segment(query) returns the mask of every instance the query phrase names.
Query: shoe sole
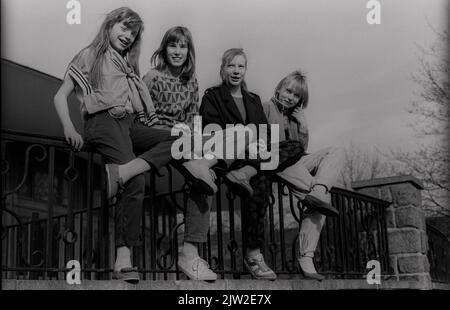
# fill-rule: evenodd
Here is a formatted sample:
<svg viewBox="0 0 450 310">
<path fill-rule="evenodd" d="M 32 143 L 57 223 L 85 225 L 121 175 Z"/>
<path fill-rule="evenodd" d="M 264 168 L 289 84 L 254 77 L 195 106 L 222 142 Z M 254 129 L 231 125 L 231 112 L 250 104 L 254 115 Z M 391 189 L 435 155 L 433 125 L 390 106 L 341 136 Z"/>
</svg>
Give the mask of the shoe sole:
<svg viewBox="0 0 450 310">
<path fill-rule="evenodd" d="M 207 278 L 197 279 L 194 277 L 192 277 L 190 276 L 188 270 L 181 266 L 182 265 L 177 264 L 178 268 L 191 280 L 197 281 L 195 280 L 202 281 L 215 281 L 217 280 L 217 276 L 213 278 Z"/>
<path fill-rule="evenodd" d="M 312 274 L 304 272 L 302 268 L 301 267 L 300 263 L 297 259 L 297 262 L 300 272 L 303 276 L 304 278 L 308 279 L 312 279 L 316 280 L 321 281 L 325 280 L 325 276 L 322 275 L 317 273 L 318 274 Z"/>
<path fill-rule="evenodd" d="M 137 284 L 140 280 L 138 272 L 134 271 L 130 272 L 119 272 L 115 271 L 114 273 L 113 271 L 112 279 L 117 280 L 122 280 L 132 284 Z"/>
<path fill-rule="evenodd" d="M 115 196 L 111 196 L 112 188 L 110 180 L 111 178 L 110 166 L 109 164 L 105 166 L 106 178 L 106 190 L 107 200 L 109 205 L 115 205 L 117 202 L 117 197 Z"/>
<path fill-rule="evenodd" d="M 181 174 L 192 183 L 192 188 L 198 191 L 207 195 L 211 196 L 215 194 L 217 190 L 214 190 L 209 184 L 202 180 L 194 176 L 185 166 L 181 164 L 177 167 Z"/>
<path fill-rule="evenodd" d="M 315 210 L 322 214 L 326 216 L 331 216 L 329 217 L 338 216 L 340 212 L 329 204 L 335 210 L 328 208 L 324 207 L 320 207 L 320 205 L 316 204 L 312 201 L 311 200 L 312 198 L 307 199 L 305 198 L 302 202 L 306 207 L 312 210 Z M 318 201 L 322 201 L 319 199 L 314 197 L 315 200 L 316 198 Z M 309 194 L 309 197 L 313 197 L 314 196 L 310 196 Z"/>
<path fill-rule="evenodd" d="M 275 277 L 261 277 L 257 276 L 252 272 L 250 267 L 248 265 L 246 261 L 244 259 L 244 264 L 249 272 L 253 279 L 261 280 L 265 280 L 274 281 L 278 278 L 277 277 L 273 278 Z"/>
</svg>

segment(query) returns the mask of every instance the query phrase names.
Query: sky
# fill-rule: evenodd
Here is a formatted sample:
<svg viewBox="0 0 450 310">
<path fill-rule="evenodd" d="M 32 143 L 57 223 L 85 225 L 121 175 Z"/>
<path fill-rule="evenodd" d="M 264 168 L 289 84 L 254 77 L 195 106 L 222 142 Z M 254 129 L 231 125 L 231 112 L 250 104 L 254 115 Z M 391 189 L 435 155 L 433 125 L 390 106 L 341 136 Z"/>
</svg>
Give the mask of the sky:
<svg viewBox="0 0 450 310">
<path fill-rule="evenodd" d="M 445 26 L 445 0 L 380 0 L 381 20 L 380 25 L 369 25 L 365 19 L 370 10 L 366 8 L 367 0 L 126 0 L 81 0 L 81 24 L 68 25 L 66 21 L 68 0 L 1 0 L 2 57 L 62 79 L 68 63 L 79 50 L 91 42 L 108 12 L 121 6 L 128 6 L 140 15 L 145 24 L 140 61 L 141 76 L 150 69 L 150 56 L 159 46 L 164 33 L 172 26 L 180 25 L 188 27 L 192 33 L 196 51 L 196 64 L 201 96 L 205 89 L 219 83 L 219 69 L 222 53 L 229 48 L 242 47 L 248 56 L 247 83 L 250 91 L 258 93 L 263 101 L 269 100 L 278 81 L 294 70 L 301 69 L 307 74 L 310 99 L 306 114 L 310 131 L 309 152 L 330 145 L 344 145 L 350 142 L 385 149 L 395 147 L 413 149 L 418 141 L 408 123 L 414 121 L 407 110 L 417 96 L 413 93 L 419 89 L 410 77 L 419 71 L 417 44 L 426 47 L 436 42 L 437 38 L 430 25 L 439 30 Z"/>
</svg>

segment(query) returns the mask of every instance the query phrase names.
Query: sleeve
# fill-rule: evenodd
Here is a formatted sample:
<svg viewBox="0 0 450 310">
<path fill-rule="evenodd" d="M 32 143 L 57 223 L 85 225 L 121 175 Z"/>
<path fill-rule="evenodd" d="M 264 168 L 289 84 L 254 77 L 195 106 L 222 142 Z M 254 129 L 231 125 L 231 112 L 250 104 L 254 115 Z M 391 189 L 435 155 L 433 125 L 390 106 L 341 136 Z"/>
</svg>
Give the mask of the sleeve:
<svg viewBox="0 0 450 310">
<path fill-rule="evenodd" d="M 92 58 L 88 49 L 84 49 L 77 54 L 72 60 L 69 64 L 65 74 L 64 78 L 68 75 L 71 77 L 77 87 L 79 87 L 82 91 L 84 97 L 93 93 L 93 90 L 88 78 L 90 69 L 92 65 Z"/>
<path fill-rule="evenodd" d="M 193 122 L 194 116 L 199 114 L 199 89 L 198 82 L 196 77 L 194 77 L 193 86 L 193 91 L 190 102 L 189 103 L 184 109 L 184 110 L 186 117 L 186 123 L 192 130 L 193 126 Z"/>
<path fill-rule="evenodd" d="M 211 92 L 210 93 L 207 89 L 204 96 L 203 96 L 199 112 L 202 117 L 202 123 L 203 127 L 204 127 L 209 124 L 213 123 L 217 124 L 223 128 L 225 128 L 225 125 L 222 120 L 221 115 L 217 108 L 217 106 L 215 103 L 214 97 Z"/>
<path fill-rule="evenodd" d="M 291 130 L 295 130 L 295 135 L 293 135 L 302 145 L 304 150 L 306 151 L 308 146 L 309 140 L 309 131 L 306 120 L 306 119 L 303 113 L 300 121 L 291 121 L 291 127 L 290 125 Z"/>
<path fill-rule="evenodd" d="M 307 132 L 299 132 L 299 139 L 298 139 L 301 144 L 302 145 L 304 150 L 306 151 L 308 147 L 309 139 L 309 133 Z"/>
<path fill-rule="evenodd" d="M 157 101 L 156 95 L 157 91 L 157 83 L 155 83 L 156 75 L 156 74 L 155 70 L 152 70 L 152 69 L 148 71 L 142 79 L 144 83 L 147 87 L 151 97 L 152 101 L 155 102 Z"/>
</svg>

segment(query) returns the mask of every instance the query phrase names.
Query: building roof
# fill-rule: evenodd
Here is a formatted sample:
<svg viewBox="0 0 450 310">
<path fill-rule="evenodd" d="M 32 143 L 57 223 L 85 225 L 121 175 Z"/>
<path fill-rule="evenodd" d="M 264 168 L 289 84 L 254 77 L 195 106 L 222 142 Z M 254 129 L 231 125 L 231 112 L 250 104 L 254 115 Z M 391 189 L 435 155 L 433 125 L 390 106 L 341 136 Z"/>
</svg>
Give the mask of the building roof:
<svg viewBox="0 0 450 310">
<path fill-rule="evenodd" d="M 61 79 L 55 77 L 39 71 L 16 63 L 6 59 L 2 58 L 1 63 L 2 78 L 1 83 L 2 92 L 1 99 L 1 128 L 6 129 L 23 132 L 54 136 L 63 136 L 63 130 L 54 108 L 53 99 L 61 83 Z M 82 123 L 79 111 L 79 106 L 74 95 L 69 98 L 69 109 L 73 123 L 79 132 L 82 133 Z"/>
</svg>

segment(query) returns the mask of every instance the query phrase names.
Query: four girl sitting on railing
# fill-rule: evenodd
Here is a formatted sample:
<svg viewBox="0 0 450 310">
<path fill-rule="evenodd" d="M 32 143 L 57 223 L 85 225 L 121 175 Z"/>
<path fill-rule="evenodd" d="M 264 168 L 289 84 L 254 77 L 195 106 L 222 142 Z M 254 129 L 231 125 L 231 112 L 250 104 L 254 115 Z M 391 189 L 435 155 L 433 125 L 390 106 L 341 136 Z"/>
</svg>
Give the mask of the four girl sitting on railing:
<svg viewBox="0 0 450 310">
<path fill-rule="evenodd" d="M 116 254 L 113 277 L 135 283 L 140 279 L 137 270 L 131 263 L 132 246 L 138 246 L 145 182 L 143 173 L 152 169 L 157 170 L 170 162 L 183 174 L 192 185 L 185 215 L 185 234 L 177 265 L 189 278 L 197 280 L 216 280 L 217 276 L 199 255 L 197 245 L 206 242 L 209 225 L 211 197 L 217 190 L 216 177 L 213 167 L 220 165 L 228 183 L 249 202 L 242 210 L 247 248 L 244 263 L 254 278 L 275 280 L 276 275 L 265 262 L 260 250 L 263 246 L 264 220 L 272 178 L 276 174 L 286 182 L 307 209 L 309 215 L 303 220 L 300 231 L 300 251 L 299 265 L 305 276 L 322 279 L 315 270 L 312 259 L 326 215 L 337 215 L 337 210 L 330 204 L 329 191 L 334 183 L 342 165 L 342 152 L 336 148 L 327 148 L 312 154 L 305 154 L 307 143 L 307 129 L 303 111 L 308 102 L 308 93 L 304 76 L 296 71 L 280 82 L 271 101 L 262 105 L 259 96 L 248 91 L 244 79 L 247 68 L 247 58 L 242 49 L 230 49 L 224 53 L 220 70 L 222 85 L 206 90 L 199 110 L 198 82 L 195 73 L 195 53 L 192 36 L 187 28 L 179 27 L 170 28 L 164 36 L 160 47 L 151 58 L 153 68 L 140 80 L 138 64 L 143 23 L 138 14 L 128 8 L 119 8 L 109 13 L 92 43 L 77 54 L 69 65 L 63 83 L 55 96 L 55 107 L 64 128 L 64 134 L 68 143 L 78 151 L 83 146 L 83 138 L 74 128 L 68 112 L 67 97 L 74 91 L 80 101 L 84 125 L 84 138 L 106 159 L 107 195 L 116 206 L 115 220 Z M 279 153 L 279 166 L 273 171 L 261 171 L 262 157 L 250 149 L 237 149 L 237 153 L 246 155 L 246 159 L 238 160 L 213 157 L 174 161 L 171 146 L 177 137 L 171 135 L 171 127 L 183 131 L 181 123 L 193 128 L 192 119 L 199 111 L 205 126 L 214 123 L 220 127 L 225 138 L 222 146 L 245 145 L 233 140 L 234 132 L 227 129 L 226 124 L 259 125 L 277 124 L 280 129 L 280 141 L 265 141 L 270 149 L 276 148 Z M 202 137 L 204 144 L 210 137 Z M 252 152 L 256 159 L 249 158 Z"/>
</svg>

